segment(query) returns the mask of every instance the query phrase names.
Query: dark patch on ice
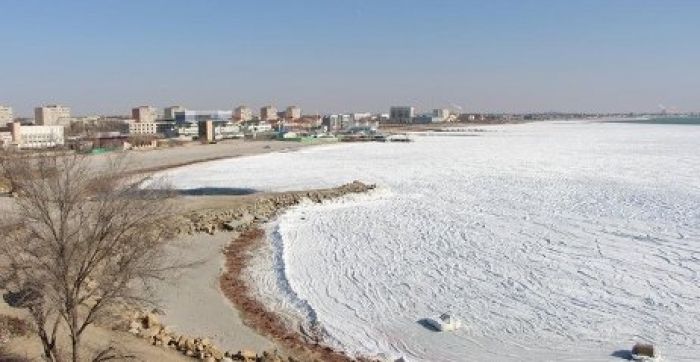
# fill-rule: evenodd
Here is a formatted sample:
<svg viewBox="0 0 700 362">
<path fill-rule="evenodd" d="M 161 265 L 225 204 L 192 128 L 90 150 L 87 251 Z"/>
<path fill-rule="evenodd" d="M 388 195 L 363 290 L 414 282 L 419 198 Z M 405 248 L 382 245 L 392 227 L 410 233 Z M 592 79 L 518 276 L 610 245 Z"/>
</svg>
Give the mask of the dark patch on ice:
<svg viewBox="0 0 700 362">
<path fill-rule="evenodd" d="M 253 194 L 257 192 L 257 190 L 249 188 L 230 188 L 208 187 L 203 188 L 181 189 L 176 191 L 179 195 L 192 196 L 222 196 L 229 195 L 233 196 L 248 195 Z"/>
<path fill-rule="evenodd" d="M 425 328 L 434 332 L 438 332 L 440 331 L 436 328 L 435 327 L 432 320 L 428 318 L 424 318 L 417 321 L 417 323 L 421 325 Z"/>
<path fill-rule="evenodd" d="M 630 350 L 616 350 L 618 351 L 614 351 L 611 355 L 612 357 L 616 357 L 627 360 L 631 360 L 632 358 L 632 354 Z"/>
</svg>

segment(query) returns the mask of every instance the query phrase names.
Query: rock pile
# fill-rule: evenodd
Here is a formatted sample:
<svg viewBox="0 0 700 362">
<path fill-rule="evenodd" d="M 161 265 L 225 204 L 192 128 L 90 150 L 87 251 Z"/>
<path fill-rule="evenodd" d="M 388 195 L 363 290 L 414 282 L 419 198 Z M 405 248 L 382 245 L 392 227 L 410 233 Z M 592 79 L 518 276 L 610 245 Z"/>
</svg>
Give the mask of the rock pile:
<svg viewBox="0 0 700 362">
<path fill-rule="evenodd" d="M 129 324 L 129 332 L 148 341 L 152 345 L 165 347 L 174 349 L 189 357 L 209 362 L 231 362 L 235 361 L 258 362 L 283 362 L 285 361 L 294 362 L 293 357 L 285 360 L 278 354 L 277 349 L 271 352 L 265 351 L 260 355 L 253 351 L 244 349 L 234 353 L 230 351 L 224 351 L 218 348 L 207 338 L 191 337 L 175 333 L 170 327 L 161 324 L 156 314 L 151 312 L 147 313 L 135 312 Z"/>
<path fill-rule="evenodd" d="M 365 184 L 359 181 L 352 182 L 335 188 L 309 191 L 285 192 L 262 198 L 248 205 L 232 209 L 218 209 L 200 210 L 180 216 L 173 222 L 176 233 L 183 233 L 192 234 L 196 232 L 205 232 L 213 235 L 217 230 L 233 231 L 243 231 L 255 223 L 265 222 L 271 219 L 280 211 L 288 207 L 296 205 L 305 200 L 309 200 L 318 203 L 350 194 L 362 193 L 373 189 L 377 186 L 370 184 Z"/>
</svg>

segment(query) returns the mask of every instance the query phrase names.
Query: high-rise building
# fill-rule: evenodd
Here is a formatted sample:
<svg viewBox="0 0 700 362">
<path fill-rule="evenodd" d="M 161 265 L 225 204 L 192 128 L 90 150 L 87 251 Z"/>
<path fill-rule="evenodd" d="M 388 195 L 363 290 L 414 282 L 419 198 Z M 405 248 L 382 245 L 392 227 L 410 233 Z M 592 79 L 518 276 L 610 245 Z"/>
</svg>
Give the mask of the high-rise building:
<svg viewBox="0 0 700 362">
<path fill-rule="evenodd" d="M 58 105 L 48 105 L 35 108 L 35 123 L 38 125 L 64 125 L 70 122 L 70 115 L 71 111 L 69 107 Z"/>
<path fill-rule="evenodd" d="M 389 116 L 391 122 L 400 123 L 411 123 L 415 115 L 415 108 L 408 106 L 394 106 L 390 108 L 390 118 Z"/>
<path fill-rule="evenodd" d="M 234 115 L 234 120 L 238 122 L 244 122 L 252 120 L 253 116 L 252 110 L 248 107 L 244 105 L 235 108 Z"/>
<path fill-rule="evenodd" d="M 0 105 L 0 127 L 8 125 L 13 122 L 13 112 L 12 108 L 8 106 L 4 106 Z"/>
<path fill-rule="evenodd" d="M 156 121 L 158 116 L 157 108 L 150 106 L 140 106 L 132 109 L 132 118 L 138 122 L 145 123 L 151 123 Z"/>
<path fill-rule="evenodd" d="M 268 121 L 266 122 L 274 121 L 278 120 L 277 109 L 273 106 L 269 105 L 271 106 L 265 106 L 260 109 L 260 119 L 263 121 Z"/>
<path fill-rule="evenodd" d="M 286 110 L 285 115 L 285 119 L 291 121 L 297 120 L 301 118 L 301 108 L 297 106 L 288 106 Z"/>
<path fill-rule="evenodd" d="M 185 107 L 181 106 L 171 106 L 164 109 L 164 120 L 170 121 L 174 121 L 175 119 L 175 113 L 179 112 L 183 112 L 186 110 Z"/>
</svg>

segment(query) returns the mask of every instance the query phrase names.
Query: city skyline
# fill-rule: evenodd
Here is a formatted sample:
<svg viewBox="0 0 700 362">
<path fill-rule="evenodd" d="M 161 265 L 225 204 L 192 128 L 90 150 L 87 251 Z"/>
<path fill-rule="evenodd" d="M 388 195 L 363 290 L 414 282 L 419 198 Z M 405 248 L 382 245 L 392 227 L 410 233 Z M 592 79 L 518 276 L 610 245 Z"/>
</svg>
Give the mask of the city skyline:
<svg viewBox="0 0 700 362">
<path fill-rule="evenodd" d="M 533 1 L 517 2 L 407 1 L 398 6 L 391 1 L 338 3 L 310 1 L 301 5 L 278 1 L 248 3 L 169 1 L 44 2 L 34 0 L 4 3 L 0 37 L 7 52 L 0 59 L 0 104 L 11 106 L 16 116 L 31 116 L 35 106 L 47 104 L 69 105 L 75 115 L 104 114 L 126 114 L 137 105 L 167 106 L 180 104 L 190 109 L 231 109 L 243 103 L 255 110 L 269 103 L 281 108 L 297 104 L 308 114 L 353 111 L 387 112 L 391 105 L 411 105 L 422 110 L 449 107 L 467 112 L 652 112 L 664 109 L 682 112 L 700 111 L 700 73 L 694 68 L 700 61 L 700 49 L 694 46 L 700 27 L 694 16 L 700 11 L 700 3 L 685 1 L 592 1 L 580 4 Z"/>
</svg>

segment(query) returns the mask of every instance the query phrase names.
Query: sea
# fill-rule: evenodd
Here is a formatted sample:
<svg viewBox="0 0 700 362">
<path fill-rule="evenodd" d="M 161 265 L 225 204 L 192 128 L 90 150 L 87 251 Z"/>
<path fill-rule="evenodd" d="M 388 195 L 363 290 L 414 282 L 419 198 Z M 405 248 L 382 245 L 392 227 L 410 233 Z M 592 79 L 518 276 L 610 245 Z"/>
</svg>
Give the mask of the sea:
<svg viewBox="0 0 700 362">
<path fill-rule="evenodd" d="M 700 116 L 658 116 L 656 117 L 650 117 L 627 119 L 613 119 L 607 120 L 607 122 L 624 123 L 651 124 L 683 125 L 700 125 Z"/>
<path fill-rule="evenodd" d="M 415 135 L 410 143 L 363 143 L 320 146 L 287 153 L 277 153 L 203 163 L 168 171 L 165 175 L 177 188 L 228 187 L 278 191 L 331 187 L 356 180 L 378 184 L 378 190 L 321 204 L 306 203 L 292 208 L 267 225 L 268 239 L 247 272 L 259 299 L 298 328 L 319 327 L 326 344 L 354 356 L 367 356 L 388 360 L 435 361 L 620 361 L 636 341 L 653 343 L 669 361 L 697 361 L 700 354 L 700 150 L 700 127 L 668 119 L 653 121 L 568 121 L 473 127 L 476 137 Z M 445 312 L 462 321 L 462 328 L 453 332 L 437 332 L 422 322 L 435 317 Z"/>
</svg>

